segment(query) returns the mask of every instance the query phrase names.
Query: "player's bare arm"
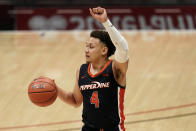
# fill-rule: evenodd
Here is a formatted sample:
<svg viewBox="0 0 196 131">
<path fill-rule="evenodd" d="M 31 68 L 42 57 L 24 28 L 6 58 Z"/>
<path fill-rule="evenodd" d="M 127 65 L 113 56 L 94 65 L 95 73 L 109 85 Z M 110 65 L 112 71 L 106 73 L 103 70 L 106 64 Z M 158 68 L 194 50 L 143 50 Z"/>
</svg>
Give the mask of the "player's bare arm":
<svg viewBox="0 0 196 131">
<path fill-rule="evenodd" d="M 108 18 L 107 15 L 106 9 L 99 7 L 95 8 L 90 9 L 90 13 L 93 17 L 94 18 L 103 24 L 103 25 L 108 32 L 110 36 L 112 41 L 116 48 L 115 57 L 115 59 L 113 63 L 113 69 L 114 75 L 116 80 L 120 85 L 125 86 L 126 82 L 126 74 L 128 67 L 128 45 L 126 41 L 122 36 L 111 23 Z"/>
<path fill-rule="evenodd" d="M 80 70 L 77 70 L 76 75 L 75 88 L 74 86 L 73 92 L 69 92 L 64 90 L 59 87 L 57 87 L 58 91 L 58 97 L 63 101 L 66 103 L 71 105 L 75 107 L 78 107 L 82 104 L 83 98 L 78 85 L 79 71 Z"/>
</svg>

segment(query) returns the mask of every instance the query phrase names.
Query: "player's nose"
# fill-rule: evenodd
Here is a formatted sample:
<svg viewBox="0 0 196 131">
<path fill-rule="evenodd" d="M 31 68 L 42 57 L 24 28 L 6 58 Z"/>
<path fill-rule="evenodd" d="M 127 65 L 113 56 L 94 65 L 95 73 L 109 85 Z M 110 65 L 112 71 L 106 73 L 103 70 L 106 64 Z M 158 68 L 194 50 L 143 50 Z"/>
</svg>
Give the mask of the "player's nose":
<svg viewBox="0 0 196 131">
<path fill-rule="evenodd" d="M 87 46 L 85 49 L 85 53 L 88 53 L 89 52 L 89 48 Z"/>
</svg>

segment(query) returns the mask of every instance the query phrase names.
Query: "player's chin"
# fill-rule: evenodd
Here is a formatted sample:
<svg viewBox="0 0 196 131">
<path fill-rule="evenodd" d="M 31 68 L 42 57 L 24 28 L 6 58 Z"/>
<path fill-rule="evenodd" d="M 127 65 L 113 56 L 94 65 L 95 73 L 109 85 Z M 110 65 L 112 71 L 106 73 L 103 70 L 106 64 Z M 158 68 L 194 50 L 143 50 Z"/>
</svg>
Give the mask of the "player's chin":
<svg viewBox="0 0 196 131">
<path fill-rule="evenodd" d="M 86 63 L 90 63 L 90 59 L 88 58 L 86 58 Z"/>
</svg>

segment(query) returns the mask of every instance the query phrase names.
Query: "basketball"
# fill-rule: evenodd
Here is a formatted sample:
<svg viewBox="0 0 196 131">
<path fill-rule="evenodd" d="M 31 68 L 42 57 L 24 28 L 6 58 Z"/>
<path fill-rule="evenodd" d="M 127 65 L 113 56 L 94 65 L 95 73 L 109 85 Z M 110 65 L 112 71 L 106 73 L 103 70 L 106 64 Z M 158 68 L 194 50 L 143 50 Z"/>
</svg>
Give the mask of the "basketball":
<svg viewBox="0 0 196 131">
<path fill-rule="evenodd" d="M 41 77 L 38 78 L 33 80 L 30 84 L 28 88 L 28 95 L 32 103 L 33 103 L 38 106 L 43 107 L 49 106 L 49 105 L 53 104 L 57 97 L 57 92 L 56 85 L 54 81 L 55 80 L 49 79 L 51 78 L 41 76 Z"/>
</svg>

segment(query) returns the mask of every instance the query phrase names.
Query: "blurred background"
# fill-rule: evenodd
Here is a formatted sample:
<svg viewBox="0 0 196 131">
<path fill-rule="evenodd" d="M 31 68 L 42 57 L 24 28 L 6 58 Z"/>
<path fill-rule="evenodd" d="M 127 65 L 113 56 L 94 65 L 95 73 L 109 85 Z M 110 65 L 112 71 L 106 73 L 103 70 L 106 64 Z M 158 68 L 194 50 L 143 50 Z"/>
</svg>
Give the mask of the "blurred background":
<svg viewBox="0 0 196 131">
<path fill-rule="evenodd" d="M 106 1 L 100 0 L 0 0 L 0 30 L 60 30 L 81 30 L 101 28 L 103 27 L 89 16 L 88 8 L 91 7 L 102 6 L 108 8 L 108 14 L 115 26 L 120 29 L 130 30 L 147 29 L 191 29 L 195 29 L 196 19 L 195 13 L 196 11 L 196 0 L 104 0 Z"/>
<path fill-rule="evenodd" d="M 196 131 L 196 64 L 196 7 L 196 0 L 95 0 L 0 0 L 0 104 L 0 131 L 8 130 L 21 131 L 79 131 L 82 126 L 81 118 L 82 114 L 82 106 L 76 109 L 68 105 L 57 99 L 53 105 L 43 108 L 36 106 L 29 100 L 27 90 L 30 82 L 35 78 L 42 76 L 46 76 L 54 79 L 58 86 L 68 91 L 72 91 L 75 83 L 75 71 L 81 64 L 85 62 L 85 44 L 89 37 L 89 31 L 93 29 L 103 29 L 102 25 L 90 16 L 88 8 L 100 6 L 107 8 L 108 16 L 117 29 L 122 33 L 129 45 L 129 53 L 130 63 L 127 74 L 127 85 L 125 97 L 125 113 L 126 119 L 125 124 L 127 131 Z"/>
</svg>

